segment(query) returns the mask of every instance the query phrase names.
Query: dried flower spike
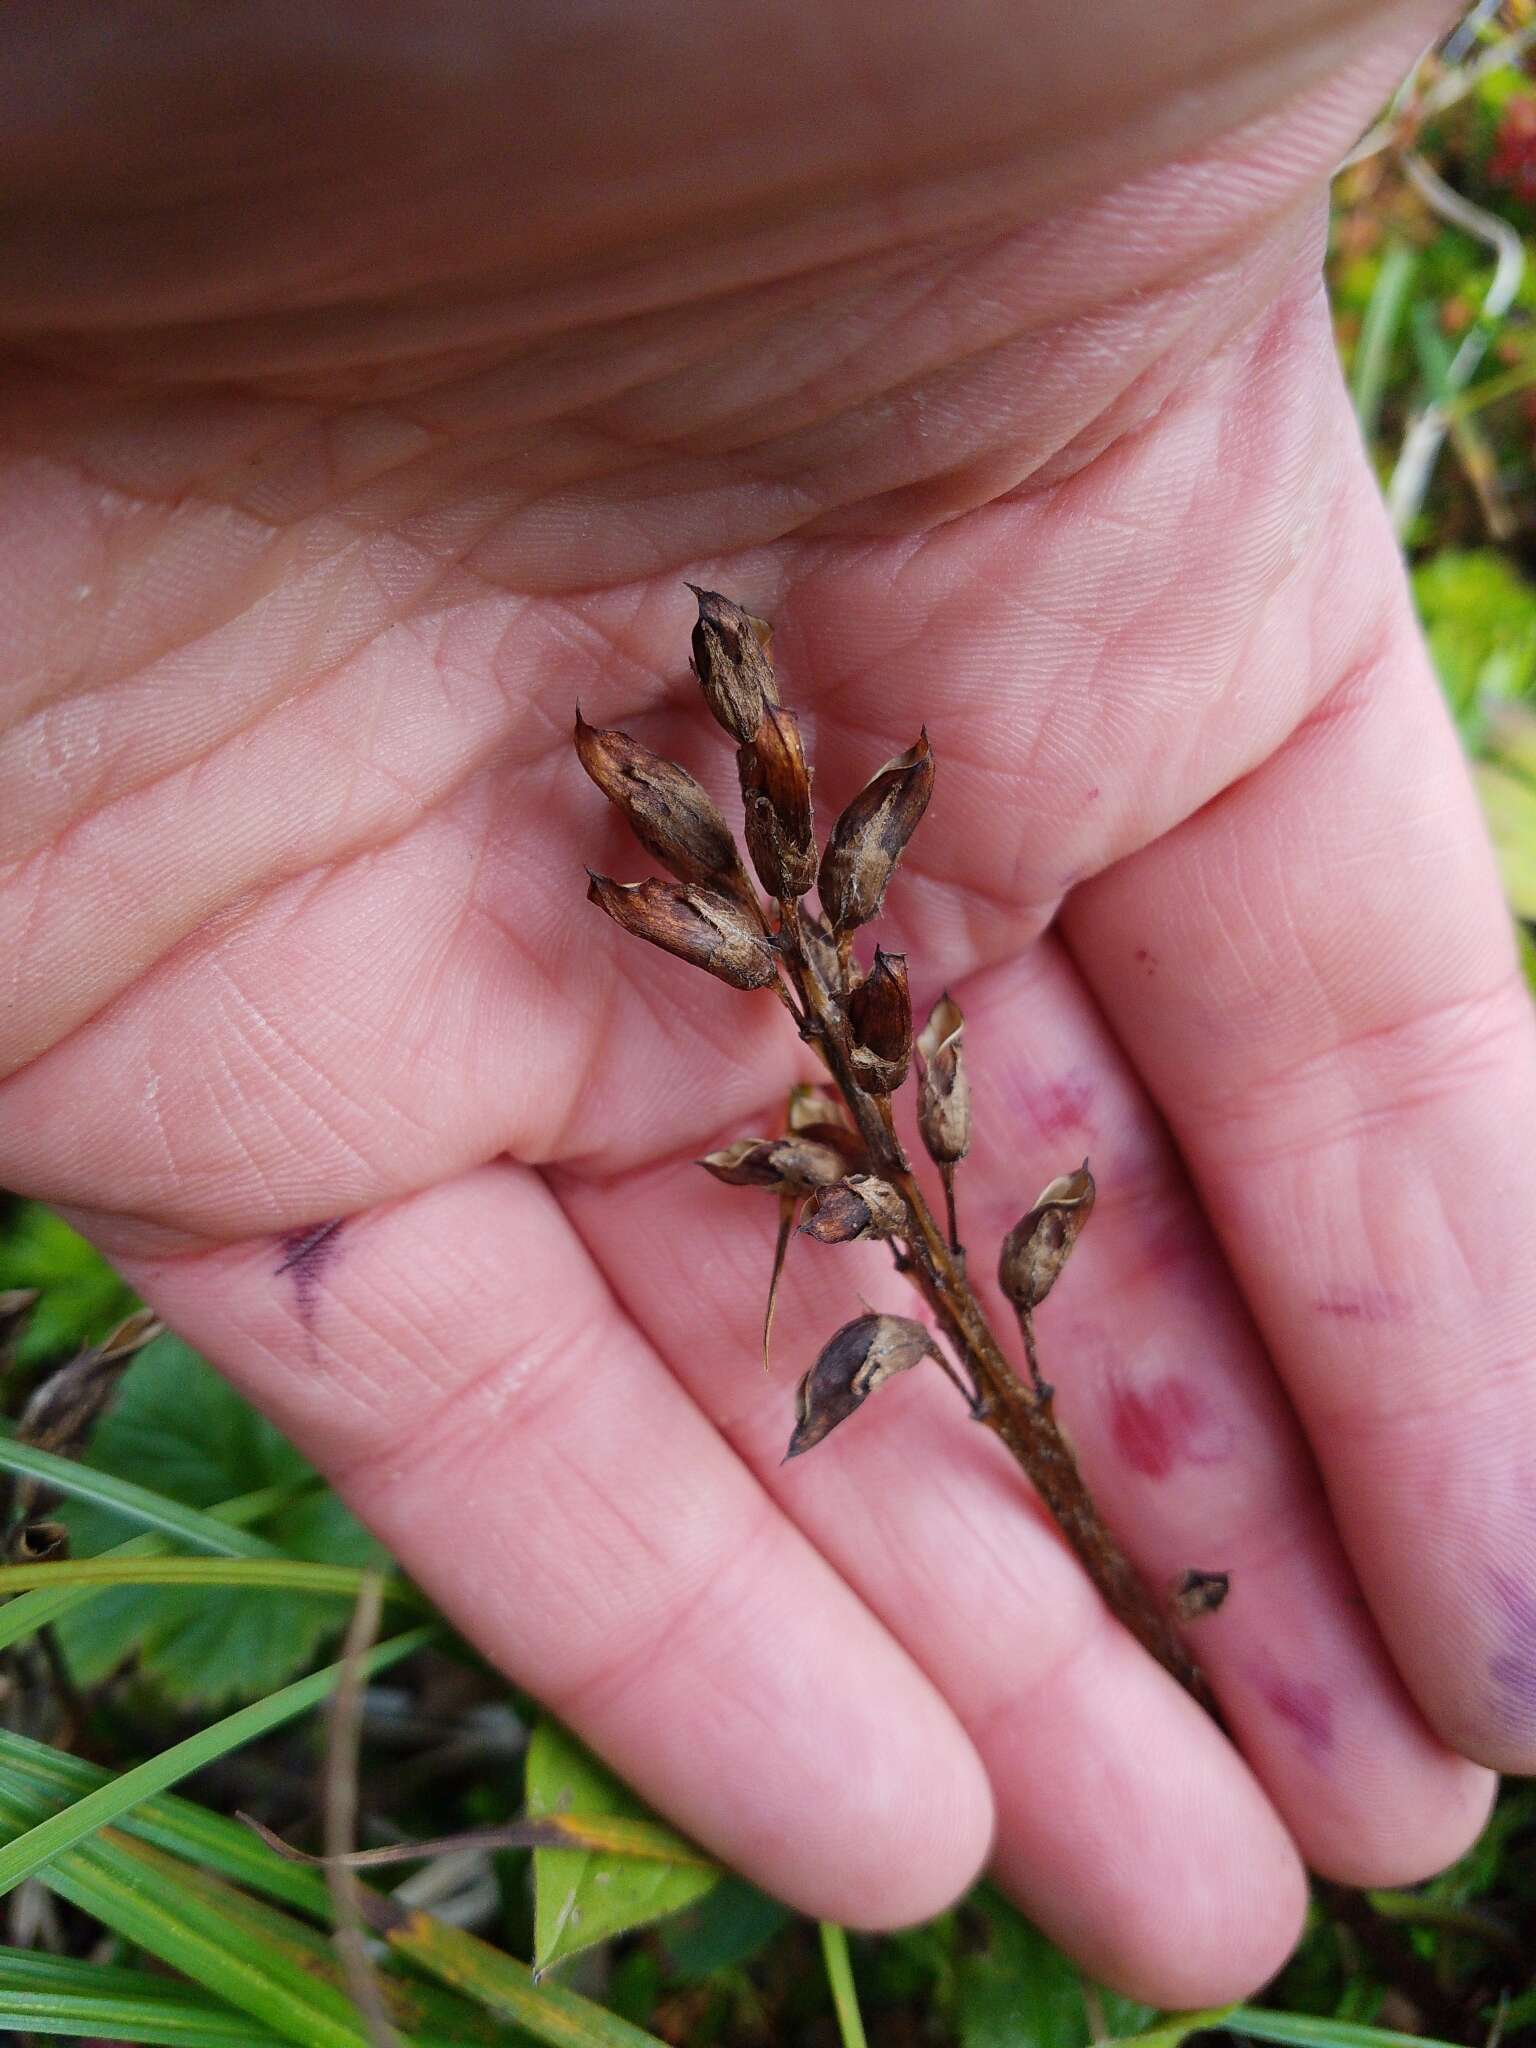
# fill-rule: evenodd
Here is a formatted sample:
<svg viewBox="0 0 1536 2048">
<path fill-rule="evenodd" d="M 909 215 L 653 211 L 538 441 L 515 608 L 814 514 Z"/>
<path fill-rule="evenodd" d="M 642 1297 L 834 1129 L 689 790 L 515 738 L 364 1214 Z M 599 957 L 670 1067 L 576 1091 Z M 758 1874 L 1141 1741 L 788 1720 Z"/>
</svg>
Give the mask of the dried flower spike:
<svg viewBox="0 0 1536 2048">
<path fill-rule="evenodd" d="M 837 819 L 821 864 L 819 890 L 823 907 L 833 931 L 840 936 L 877 916 L 893 870 L 925 810 L 932 792 L 935 769 L 925 729 L 914 746 L 882 766 Z"/>
<path fill-rule="evenodd" d="M 777 959 L 759 923 L 754 923 L 738 902 L 700 884 L 662 881 L 656 878 L 628 886 L 591 873 L 587 896 L 625 930 L 743 990 L 766 987 L 778 980 Z"/>
<path fill-rule="evenodd" d="M 577 723 L 576 744 L 589 774 L 623 811 L 642 842 L 678 879 L 625 886 L 594 875 L 590 896 L 625 928 L 743 990 L 772 986 L 829 1075 L 827 1088 L 794 1090 L 783 1137 L 739 1139 L 700 1162 L 718 1181 L 771 1192 L 779 1215 L 763 1327 L 765 1365 L 779 1281 L 794 1226 L 827 1244 L 883 1239 L 955 1354 L 950 1358 L 922 1323 L 871 1311 L 838 1330 L 800 1383 L 790 1458 L 814 1446 L 891 1375 L 932 1357 L 958 1388 L 972 1417 L 995 1434 L 1023 1470 L 1110 1609 L 1198 1700 L 1210 1696 L 1174 1625 L 1214 1609 L 1226 1591 L 1224 1573 L 1186 1572 L 1170 1594 L 1155 1596 L 1136 1573 L 1099 1513 L 1059 1424 L 1037 1357 L 1032 1311 L 1049 1295 L 1094 1204 L 1088 1165 L 1053 1181 L 1004 1242 L 998 1278 L 1017 1312 L 1027 1377 L 1012 1365 L 967 1277 L 967 1256 L 957 1234 L 954 1176 L 972 1141 L 962 1013 L 947 993 L 935 1004 L 919 1037 L 918 1130 L 944 1181 L 948 1232 L 942 1232 L 900 1140 L 890 1097 L 907 1078 L 914 1043 L 905 958 L 879 946 L 867 975 L 854 962 L 853 933 L 877 914 L 894 870 L 931 797 L 935 769 L 925 730 L 911 749 L 886 763 L 844 809 L 818 859 L 807 762 L 795 713 L 780 702 L 766 624 L 720 593 L 696 588 L 693 664 L 710 711 L 736 744 L 748 856 L 770 901 L 762 903 L 723 819 L 697 781 L 625 735 Z M 801 900 L 814 883 L 820 911 Z"/>
<path fill-rule="evenodd" d="M 1094 1205 L 1095 1187 L 1086 1159 L 1077 1172 L 1055 1178 L 1004 1241 L 998 1269 L 999 1287 L 1018 1310 L 1028 1312 L 1044 1301 L 1055 1283 Z"/>
<path fill-rule="evenodd" d="M 830 1431 L 854 1412 L 873 1391 L 893 1376 L 939 1354 L 926 1327 L 911 1319 L 870 1312 L 841 1327 L 824 1348 L 796 1391 L 796 1424 L 785 1459 L 797 1457 L 823 1440 Z"/>
</svg>

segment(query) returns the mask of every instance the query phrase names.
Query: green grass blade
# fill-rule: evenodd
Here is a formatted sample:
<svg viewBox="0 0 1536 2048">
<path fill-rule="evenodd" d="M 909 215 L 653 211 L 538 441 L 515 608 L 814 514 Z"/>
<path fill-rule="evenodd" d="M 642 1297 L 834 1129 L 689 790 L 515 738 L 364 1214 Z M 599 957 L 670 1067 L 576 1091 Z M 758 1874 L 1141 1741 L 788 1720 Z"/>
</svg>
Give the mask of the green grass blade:
<svg viewBox="0 0 1536 2048">
<path fill-rule="evenodd" d="M 1101 2048 L 1178 2048 L 1190 2035 L 1214 2029 L 1225 2029 L 1233 2024 L 1234 2007 L 1228 2006 L 1198 2011 L 1168 2014 L 1157 2024 L 1139 2033 L 1116 2037 L 1101 2044 Z"/>
<path fill-rule="evenodd" d="M 1418 260 L 1416 251 L 1404 240 L 1394 239 L 1387 244 L 1363 318 L 1354 355 L 1350 383 L 1351 395 L 1363 438 L 1370 443 L 1376 433 L 1391 366 L 1392 349 L 1398 333 Z"/>
<path fill-rule="evenodd" d="M 837 1923 L 822 1921 L 820 1925 L 821 1948 L 843 2048 L 868 2048 L 854 1983 L 845 1930 Z"/>
<path fill-rule="evenodd" d="M 0 1649 L 6 1648 L 95 1598 L 102 1589 L 97 1586 L 48 1586 L 12 1597 L 0 1607 Z M 204 1511 L 208 1516 L 238 1527 L 261 1517 L 294 1498 L 296 1489 L 286 1486 L 273 1486 L 233 1499 Z M 165 1536 L 148 1531 L 111 1548 L 101 1555 L 118 1560 L 164 1556 L 171 1550 Z"/>
<path fill-rule="evenodd" d="M 270 1555 L 220 1558 L 174 1556 L 123 1560 L 107 1556 L 0 1567 L 0 1595 L 54 1587 L 162 1586 L 251 1589 L 337 1595 L 355 1599 L 365 1573 L 361 1568 L 299 1560 L 274 1550 Z M 386 1598 L 420 1606 L 421 1598 L 406 1582 L 397 1579 L 386 1583 Z"/>
<path fill-rule="evenodd" d="M 146 1528 L 176 1539 L 197 1550 L 225 1557 L 278 1557 L 284 1553 L 264 1539 L 228 1524 L 215 1512 L 195 1510 L 145 1487 L 0 1435 L 0 1470 L 39 1480 L 58 1493 L 83 1500 L 136 1521 Z"/>
<path fill-rule="evenodd" d="M 163 2048 L 279 2048 L 283 2038 L 176 1982 L 141 1971 L 82 1962 L 76 1959 L 0 1948 L 0 2028 L 69 2038 L 163 2044 Z"/>
<path fill-rule="evenodd" d="M 365 1903 L 368 1915 L 396 1952 L 409 1958 L 417 1967 L 554 2048 L 663 2048 L 657 2038 L 588 1999 L 549 1980 L 535 1981 L 531 1968 L 474 1936 L 418 1910 L 407 1910 L 382 1895 L 371 1894 Z"/>
<path fill-rule="evenodd" d="M 1452 2048 L 1449 2044 L 1425 2037 L 1324 2017 L 1238 2006 L 1231 2009 L 1221 2024 L 1232 2032 L 1252 2039 L 1284 2044 L 1284 2048 Z"/>
<path fill-rule="evenodd" d="M 144 1798 L 162 1790 L 197 1769 L 314 1706 L 335 1689 L 344 1668 L 338 1662 L 241 1709 L 108 1782 L 0 1848 L 0 1896 L 68 1847 L 113 1821 Z M 434 1631 L 428 1626 L 391 1639 L 373 1650 L 363 1661 L 370 1676 L 430 1641 Z"/>
</svg>

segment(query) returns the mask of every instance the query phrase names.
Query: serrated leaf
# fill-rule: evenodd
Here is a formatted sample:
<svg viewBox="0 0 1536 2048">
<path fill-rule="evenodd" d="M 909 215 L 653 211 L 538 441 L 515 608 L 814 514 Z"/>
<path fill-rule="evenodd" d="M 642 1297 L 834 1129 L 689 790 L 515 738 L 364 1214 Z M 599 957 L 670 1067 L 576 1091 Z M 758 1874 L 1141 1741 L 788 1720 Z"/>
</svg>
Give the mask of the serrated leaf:
<svg viewBox="0 0 1536 2048">
<path fill-rule="evenodd" d="M 94 1248 L 41 1203 L 19 1202 L 10 1210 L 0 1233 L 0 1289 L 31 1288 L 40 1292 L 15 1345 L 17 1362 L 24 1368 L 59 1361 L 101 1339 L 134 1308 L 136 1297 Z"/>
<path fill-rule="evenodd" d="M 722 1873 L 688 1865 L 646 1861 L 586 1850 L 542 1848 L 534 1852 L 535 1912 L 535 1969 L 541 1971 L 596 1942 L 652 1922 L 696 1902 L 715 1886 Z M 646 1807 L 555 1722 L 544 1719 L 530 1738 L 526 1769 L 526 1803 L 530 1817 L 569 1812 L 649 1818 Z"/>
<path fill-rule="evenodd" d="M 168 1335 L 150 1345 L 128 1370 L 114 1400 L 93 1434 L 85 1463 L 126 1481 L 152 1477 L 156 1491 L 193 1510 L 269 1487 L 286 1503 L 261 1523 L 262 1544 L 303 1559 L 359 1566 L 383 1560 L 381 1549 L 289 1444 L 179 1339 Z M 300 1596 L 273 1603 L 234 1589 L 108 1591 L 59 1623 L 59 1640 L 78 1684 L 96 1685 L 129 1656 L 178 1705 L 213 1707 L 270 1692 L 302 1669 L 345 1621 L 334 1602 Z M 73 1503 L 63 1512 L 77 1554 L 96 1554 L 120 1540 L 128 1525 L 104 1503 Z"/>
</svg>

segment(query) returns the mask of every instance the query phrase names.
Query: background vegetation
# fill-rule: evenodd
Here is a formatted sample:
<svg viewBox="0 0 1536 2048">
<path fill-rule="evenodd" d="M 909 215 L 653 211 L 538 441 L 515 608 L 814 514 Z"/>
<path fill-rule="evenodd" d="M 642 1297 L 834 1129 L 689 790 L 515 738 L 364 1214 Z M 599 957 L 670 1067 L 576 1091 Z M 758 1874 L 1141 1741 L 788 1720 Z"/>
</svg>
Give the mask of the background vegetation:
<svg viewBox="0 0 1536 2048">
<path fill-rule="evenodd" d="M 36 1294 L 0 1348 L 0 1465 L 13 1476 L 0 1624 L 0 2019 L 23 2035 L 189 2044 L 578 2043 L 958 2043 L 960 2048 L 1072 2048 L 1130 2034 L 1173 2047 L 1190 2029 L 1095 1989 L 987 1885 L 928 1927 L 874 1940 L 808 1924 L 697 1855 L 451 1635 L 291 1447 L 174 1338 L 160 1335 L 123 1367 L 84 1370 L 115 1389 L 99 1415 L 58 1368 L 120 1326 L 135 1304 L 109 1269 L 46 1210 L 0 1197 L 0 1330 L 6 1289 Z M 1522 934 L 1536 914 L 1536 0 L 1480 6 L 1408 86 L 1338 181 L 1330 264 L 1340 350 L 1362 425 L 1412 563 L 1414 587 L 1439 673 L 1474 764 Z M 1200 2018 L 1249 2039 L 1381 2048 L 1408 2034 L 1461 2042 L 1536 2041 L 1536 1787 L 1515 1785 L 1471 1856 L 1415 1893 L 1350 1894 L 1319 1886 L 1306 1943 L 1258 2008 Z M 333 1889 L 231 1817 L 242 1810 L 313 1850 L 325 1823 L 375 1847 L 500 1828 L 492 1845 L 447 1847 Z M 360 1593 L 383 1601 L 381 1638 L 334 1663 Z M 39 1514 L 68 1533 L 36 1535 Z"/>
</svg>

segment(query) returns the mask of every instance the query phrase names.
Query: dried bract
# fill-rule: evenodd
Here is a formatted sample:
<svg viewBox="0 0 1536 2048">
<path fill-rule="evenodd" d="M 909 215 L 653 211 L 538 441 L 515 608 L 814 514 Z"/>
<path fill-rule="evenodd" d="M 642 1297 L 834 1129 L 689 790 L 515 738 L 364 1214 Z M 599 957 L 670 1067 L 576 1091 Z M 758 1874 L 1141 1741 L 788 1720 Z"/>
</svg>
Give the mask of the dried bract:
<svg viewBox="0 0 1536 2048">
<path fill-rule="evenodd" d="M 1230 1584 L 1229 1573 L 1189 1569 L 1178 1575 L 1171 1589 L 1171 1603 L 1175 1614 L 1181 1622 L 1188 1623 L 1217 1611 L 1226 1599 Z"/>
<path fill-rule="evenodd" d="M 939 1355 L 927 1328 L 912 1319 L 870 1312 L 841 1327 L 830 1340 L 801 1382 L 796 1395 L 796 1424 L 786 1455 L 787 1460 L 808 1451 L 858 1408 L 873 1391 L 891 1377 L 918 1364 L 924 1358 Z"/>
<path fill-rule="evenodd" d="M 818 1192 L 812 1199 L 800 1231 L 819 1242 L 830 1244 L 874 1239 L 886 1239 L 909 1231 L 911 1223 L 899 1192 L 888 1182 L 870 1174 L 855 1174 Z"/>
<path fill-rule="evenodd" d="M 804 1135 L 795 1134 L 781 1139 L 744 1139 L 707 1156 L 699 1161 L 715 1178 L 729 1185 L 755 1187 L 781 1192 L 806 1192 L 838 1182 L 847 1170 L 841 1151 Z"/>
<path fill-rule="evenodd" d="M 752 740 L 737 751 L 748 850 L 762 885 L 777 900 L 797 899 L 817 881 L 818 859 L 813 826 L 809 776 L 795 714 L 776 705 L 766 705 Z"/>
<path fill-rule="evenodd" d="M 652 879 L 628 886 L 592 873 L 587 896 L 625 930 L 745 991 L 765 987 L 777 979 L 777 959 L 760 923 L 753 920 L 738 902 L 700 884 Z"/>
<path fill-rule="evenodd" d="M 933 787 L 934 765 L 925 729 L 913 747 L 882 766 L 838 818 L 820 865 L 819 891 L 824 911 L 834 931 L 842 935 L 877 915 L 896 863 L 926 809 Z"/>
<path fill-rule="evenodd" d="M 906 1078 L 912 1050 L 911 1007 L 905 957 L 877 949 L 872 969 L 850 996 L 847 1007 L 852 1039 L 852 1059 L 861 1083 L 874 1094 L 885 1095 L 895 1091 Z"/>
<path fill-rule="evenodd" d="M 756 908 L 757 901 L 729 827 L 703 787 L 679 765 L 656 754 L 622 731 L 598 728 L 583 720 L 578 708 L 575 729 L 576 752 L 586 773 L 626 818 L 638 841 L 674 875 L 685 881 L 710 884 Z"/>
<path fill-rule="evenodd" d="M 971 1109 L 969 1085 L 963 1057 L 964 1018 L 947 992 L 937 1001 L 915 1043 L 920 1063 L 918 1125 L 925 1148 L 936 1164 L 951 1165 L 966 1157 L 971 1141 Z"/>
<path fill-rule="evenodd" d="M 765 707 L 780 702 L 777 686 L 767 654 L 769 628 L 728 597 L 690 584 L 698 603 L 698 618 L 692 633 L 693 666 L 710 709 L 719 723 L 740 745 L 754 741 Z"/>
<path fill-rule="evenodd" d="M 1019 1310 L 1031 1310 L 1046 1299 L 1092 1209 L 1096 1190 L 1086 1160 L 1078 1171 L 1053 1180 L 1004 1241 L 998 1269 L 999 1285 Z"/>
</svg>

